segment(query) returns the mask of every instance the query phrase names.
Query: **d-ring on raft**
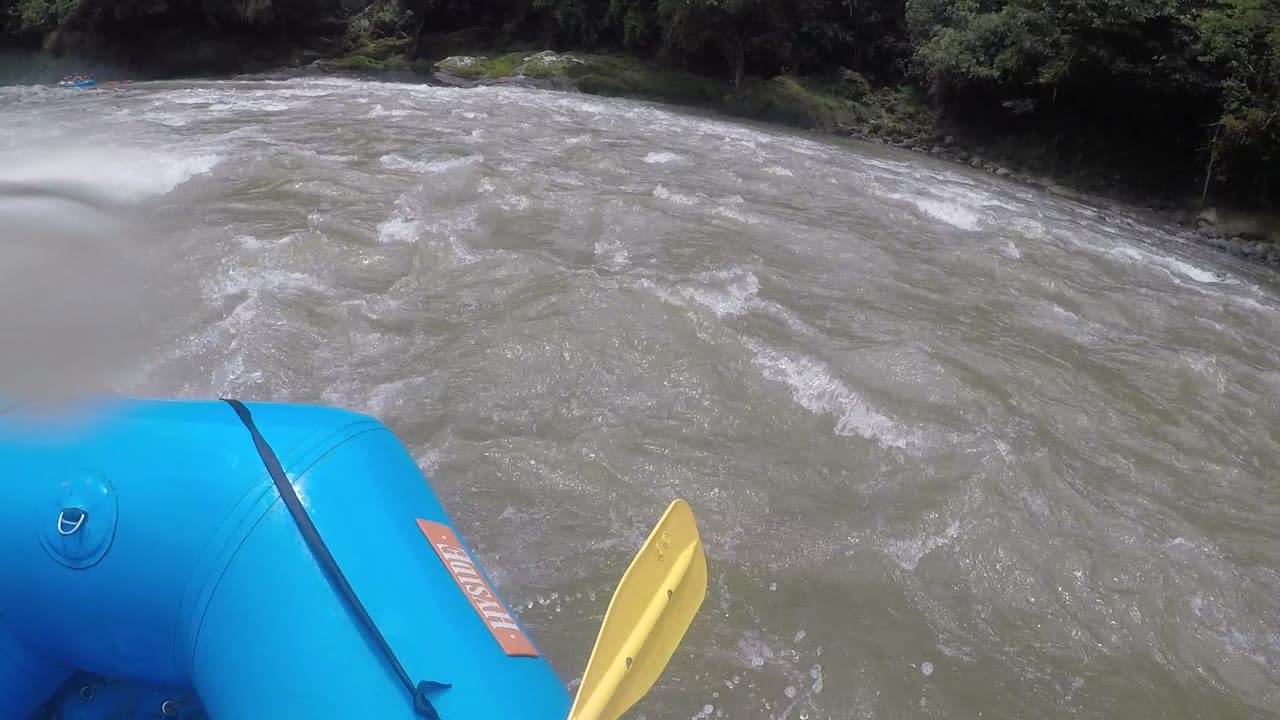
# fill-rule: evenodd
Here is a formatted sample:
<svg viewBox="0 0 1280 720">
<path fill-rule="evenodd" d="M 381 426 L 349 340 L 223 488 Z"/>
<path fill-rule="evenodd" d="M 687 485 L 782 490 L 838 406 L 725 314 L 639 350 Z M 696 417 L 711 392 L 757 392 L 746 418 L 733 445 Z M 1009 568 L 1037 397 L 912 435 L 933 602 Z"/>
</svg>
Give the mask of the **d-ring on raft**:
<svg viewBox="0 0 1280 720">
<path fill-rule="evenodd" d="M 382 720 L 613 720 L 627 711 L 657 680 L 705 597 L 707 569 L 692 512 L 682 500 L 672 504 L 619 584 L 575 699 L 567 690 L 466 545 L 404 447 L 384 425 L 368 417 L 326 407 L 235 402 L 106 399 L 68 420 L 17 407 L 0 416 L 0 454 L 5 500 L 0 506 L 0 718 L 276 720 L 371 718 Z"/>
</svg>

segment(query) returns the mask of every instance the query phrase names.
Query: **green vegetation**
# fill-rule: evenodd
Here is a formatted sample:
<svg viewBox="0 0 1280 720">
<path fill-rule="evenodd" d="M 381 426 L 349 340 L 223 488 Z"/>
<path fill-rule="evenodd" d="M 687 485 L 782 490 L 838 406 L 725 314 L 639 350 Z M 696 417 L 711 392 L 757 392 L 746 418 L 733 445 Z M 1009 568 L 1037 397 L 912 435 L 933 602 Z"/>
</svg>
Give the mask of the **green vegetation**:
<svg viewBox="0 0 1280 720">
<path fill-rule="evenodd" d="M 337 67 L 365 72 L 430 69 L 432 62 L 458 55 L 484 57 L 474 65 L 449 70 L 474 80 L 512 75 L 567 79 L 584 91 L 673 101 L 808 127 L 866 131 L 890 141 L 935 145 L 945 136 L 1019 158 L 1027 171 L 1074 170 L 1184 197 L 1205 193 L 1270 206 L 1280 199 L 1280 0 L 234 0 L 0 0 L 0 36 L 10 45 L 170 73 L 240 70 L 307 57 L 338 57 Z M 571 51 L 577 62 L 535 53 L 547 47 Z"/>
<path fill-rule="evenodd" d="M 367 72 L 375 72 L 393 70 L 403 70 L 409 67 L 406 57 L 406 50 L 410 41 L 405 38 L 383 38 L 378 40 L 366 41 L 348 52 L 336 61 L 337 67 L 344 70 Z"/>
</svg>

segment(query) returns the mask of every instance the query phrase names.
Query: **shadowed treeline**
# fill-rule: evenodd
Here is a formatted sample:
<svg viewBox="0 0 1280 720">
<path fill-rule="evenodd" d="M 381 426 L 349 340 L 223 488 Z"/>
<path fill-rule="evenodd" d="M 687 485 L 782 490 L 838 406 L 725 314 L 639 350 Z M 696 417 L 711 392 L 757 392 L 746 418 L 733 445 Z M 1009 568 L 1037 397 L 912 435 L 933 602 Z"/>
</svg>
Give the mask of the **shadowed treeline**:
<svg viewBox="0 0 1280 720">
<path fill-rule="evenodd" d="M 235 0 L 0 0 L 0 22 L 8 44 L 119 64 L 153 74 L 228 72 L 337 55 L 382 37 L 406 39 L 409 59 L 437 57 L 455 45 L 438 39 L 463 35 L 493 48 L 512 45 L 623 51 L 650 61 L 724 79 L 735 88 L 758 78 L 792 75 L 826 79 L 855 102 L 864 85 L 908 86 L 921 92 L 955 126 L 998 137 L 1010 134 L 1026 137 L 1071 164 L 1115 166 L 1142 182 L 1185 195 L 1209 192 L 1254 205 L 1274 204 L 1280 185 L 1280 1 L 1263 0 Z"/>
</svg>

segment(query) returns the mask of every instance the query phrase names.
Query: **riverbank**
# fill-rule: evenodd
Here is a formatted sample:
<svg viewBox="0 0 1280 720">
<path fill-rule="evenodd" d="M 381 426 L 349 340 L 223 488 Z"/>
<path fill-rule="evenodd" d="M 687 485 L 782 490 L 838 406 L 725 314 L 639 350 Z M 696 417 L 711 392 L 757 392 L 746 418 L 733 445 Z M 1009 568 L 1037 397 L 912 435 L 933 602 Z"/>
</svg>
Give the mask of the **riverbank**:
<svg viewBox="0 0 1280 720">
<path fill-rule="evenodd" d="M 1046 193 L 1095 206 L 1105 217 L 1106 209 L 1117 202 L 1151 211 L 1155 220 L 1183 228 L 1187 237 L 1242 258 L 1280 267 L 1280 217 L 1204 205 L 1198 198 L 1151 190 L 1100 158 L 1065 158 L 1054 154 L 1041 139 L 1024 136 L 993 137 L 947 122 L 915 86 L 877 87 L 857 73 L 845 72 L 831 78 L 780 76 L 770 79 L 745 78 L 737 88 L 725 81 L 647 62 L 625 55 L 526 49 L 464 51 L 454 42 L 426 43 L 425 48 L 438 48 L 435 59 L 407 60 L 408 39 L 388 39 L 363 44 L 339 58 L 318 62 L 312 70 L 419 81 L 458 87 L 513 85 L 655 101 L 712 110 L 729 116 L 776 123 L 927 154 L 1043 189 Z"/>
</svg>

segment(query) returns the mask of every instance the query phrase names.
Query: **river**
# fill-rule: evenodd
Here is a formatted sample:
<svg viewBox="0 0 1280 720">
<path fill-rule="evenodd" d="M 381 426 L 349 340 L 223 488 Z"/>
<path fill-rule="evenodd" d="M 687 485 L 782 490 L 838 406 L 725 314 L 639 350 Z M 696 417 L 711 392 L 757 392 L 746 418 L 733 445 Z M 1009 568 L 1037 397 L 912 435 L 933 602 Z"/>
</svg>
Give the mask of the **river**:
<svg viewBox="0 0 1280 720">
<path fill-rule="evenodd" d="M 94 92 L 0 89 L 0 183 L 61 187 L 104 204 L 105 210 L 32 197 L 2 199 L 0 393 L 63 393 L 97 389 L 152 395 L 322 402 L 378 415 L 406 442 L 485 565 L 568 683 L 580 675 L 613 584 L 669 500 L 683 496 L 694 506 L 707 547 L 712 586 L 683 648 L 635 717 L 805 720 L 859 718 L 1243 718 L 1280 716 L 1280 288 L 1273 274 L 1208 250 L 1121 208 L 1099 210 L 935 159 L 628 101 L 507 88 L 459 89 L 313 78 L 284 81 L 150 83 Z"/>
</svg>

